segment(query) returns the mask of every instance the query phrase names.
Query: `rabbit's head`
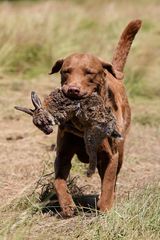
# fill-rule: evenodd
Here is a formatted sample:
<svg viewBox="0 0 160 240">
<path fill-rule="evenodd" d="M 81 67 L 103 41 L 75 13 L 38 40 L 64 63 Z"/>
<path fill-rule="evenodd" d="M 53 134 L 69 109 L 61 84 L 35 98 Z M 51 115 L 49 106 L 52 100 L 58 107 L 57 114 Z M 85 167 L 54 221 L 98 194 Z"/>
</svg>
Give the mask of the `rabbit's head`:
<svg viewBox="0 0 160 240">
<path fill-rule="evenodd" d="M 54 119 L 50 113 L 46 110 L 42 108 L 41 100 L 39 98 L 36 93 L 32 91 L 31 94 L 31 99 L 33 104 L 35 108 L 34 110 L 22 107 L 18 107 L 18 106 L 15 107 L 16 109 L 24 112 L 32 116 L 33 118 L 33 122 L 36 127 L 37 127 L 46 134 L 49 134 L 53 132 L 53 125 L 55 125 Z"/>
</svg>

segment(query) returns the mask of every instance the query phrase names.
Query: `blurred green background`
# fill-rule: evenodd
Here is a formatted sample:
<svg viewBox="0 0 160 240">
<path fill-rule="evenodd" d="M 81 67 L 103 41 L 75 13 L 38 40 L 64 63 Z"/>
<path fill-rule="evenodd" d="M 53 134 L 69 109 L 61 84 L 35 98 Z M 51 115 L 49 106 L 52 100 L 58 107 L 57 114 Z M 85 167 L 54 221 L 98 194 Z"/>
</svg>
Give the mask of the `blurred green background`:
<svg viewBox="0 0 160 240">
<path fill-rule="evenodd" d="M 160 32 L 159 26 L 160 18 L 160 5 L 158 0 L 149 1 L 147 0 L 123 1 L 99 0 L 95 1 L 65 0 L 54 1 L 1 1 L 0 8 L 0 74 L 7 74 L 11 76 L 15 75 L 25 78 L 33 78 L 49 72 L 53 62 L 59 58 L 64 57 L 74 52 L 89 52 L 99 56 L 107 60 L 111 60 L 113 51 L 119 38 L 120 34 L 128 22 L 133 19 L 138 18 L 142 19 L 143 25 L 134 42 L 125 71 L 126 75 L 126 81 L 129 95 L 132 97 L 138 96 L 148 98 L 160 97 L 159 63 L 160 65 L 160 40 L 159 42 Z"/>
</svg>

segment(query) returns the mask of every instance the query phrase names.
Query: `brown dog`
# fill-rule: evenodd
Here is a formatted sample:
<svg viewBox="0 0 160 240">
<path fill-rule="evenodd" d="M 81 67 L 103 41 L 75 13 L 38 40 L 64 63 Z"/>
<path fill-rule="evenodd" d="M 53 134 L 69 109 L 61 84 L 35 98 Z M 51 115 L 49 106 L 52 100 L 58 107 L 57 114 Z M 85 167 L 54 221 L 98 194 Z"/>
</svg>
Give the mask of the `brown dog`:
<svg viewBox="0 0 160 240">
<path fill-rule="evenodd" d="M 90 54 L 74 54 L 64 59 L 58 60 L 54 65 L 50 74 L 60 71 L 61 75 L 61 83 L 62 89 L 66 96 L 73 99 L 80 99 L 90 95 L 95 92 L 102 96 L 105 102 L 110 101 L 113 111 L 117 119 L 117 122 L 119 126 L 119 130 L 122 135 L 124 140 L 118 143 L 116 150 L 113 146 L 111 139 L 107 138 L 102 143 L 97 152 L 97 166 L 101 181 L 101 195 L 98 204 L 99 211 L 107 211 L 112 207 L 117 176 L 122 165 L 125 139 L 130 125 L 131 117 L 130 107 L 129 106 L 123 81 L 123 70 L 132 42 L 141 25 L 141 20 L 136 20 L 131 22 L 130 22 L 123 32 L 113 57 L 112 64 L 105 62 L 98 58 Z M 65 216 L 72 216 L 74 212 L 75 206 L 67 187 L 66 180 L 69 174 L 71 167 L 71 161 L 74 154 L 77 154 L 79 160 L 84 163 L 88 163 L 89 159 L 85 149 L 83 137 L 82 138 L 71 132 L 64 126 L 60 126 L 58 131 L 57 142 L 57 155 L 55 161 L 55 186 L 60 205 Z"/>
</svg>

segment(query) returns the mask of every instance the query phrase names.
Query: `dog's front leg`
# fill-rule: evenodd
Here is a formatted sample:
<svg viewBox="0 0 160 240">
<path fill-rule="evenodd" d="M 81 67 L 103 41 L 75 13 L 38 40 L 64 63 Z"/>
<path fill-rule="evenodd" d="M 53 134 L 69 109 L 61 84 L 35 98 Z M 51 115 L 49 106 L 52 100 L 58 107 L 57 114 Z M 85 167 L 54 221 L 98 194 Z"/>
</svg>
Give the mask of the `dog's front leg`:
<svg viewBox="0 0 160 240">
<path fill-rule="evenodd" d="M 104 212 L 110 209 L 112 209 L 111 208 L 113 204 L 115 193 L 115 186 L 117 177 L 118 159 L 118 152 L 114 152 L 113 154 L 107 141 L 108 140 L 105 140 L 103 145 L 103 149 L 101 153 L 99 154 L 98 158 L 98 169 L 101 179 L 101 194 L 100 198 L 98 202 L 98 207 L 100 210 L 100 211 Z"/>
<path fill-rule="evenodd" d="M 61 208 L 63 213 L 63 216 L 69 217 L 73 215 L 76 207 L 73 200 L 71 195 L 67 186 L 66 180 L 69 174 L 71 167 L 71 160 L 74 154 L 74 148 L 72 144 L 71 135 L 72 134 L 66 133 L 65 133 L 59 129 L 58 133 L 57 142 L 57 154 L 54 165 L 55 169 L 55 180 L 54 184 L 59 202 Z"/>
</svg>

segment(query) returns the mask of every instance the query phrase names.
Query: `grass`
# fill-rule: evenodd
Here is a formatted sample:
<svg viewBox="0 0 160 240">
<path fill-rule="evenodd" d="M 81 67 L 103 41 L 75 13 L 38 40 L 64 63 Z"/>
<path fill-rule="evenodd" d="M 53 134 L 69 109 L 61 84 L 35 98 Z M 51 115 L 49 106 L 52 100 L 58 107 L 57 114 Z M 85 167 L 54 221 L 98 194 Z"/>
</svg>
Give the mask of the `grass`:
<svg viewBox="0 0 160 240">
<path fill-rule="evenodd" d="M 23 199 L 19 199 L 19 206 L 17 202 L 16 209 L 13 209 L 11 216 L 7 221 L 1 220 L 3 222 L 0 233 L 2 237 L 9 237 L 6 239 L 40 239 L 72 239 L 91 240 L 104 239 L 111 240 L 128 239 L 132 240 L 136 239 L 141 240 L 146 239 L 151 240 L 153 239 L 158 240 L 160 236 L 159 223 L 160 225 L 160 211 L 159 207 L 160 203 L 159 185 L 154 185 L 148 186 L 144 189 L 142 189 L 135 193 L 132 193 L 128 199 L 124 199 L 119 203 L 117 203 L 113 209 L 107 214 L 100 214 L 97 212 L 90 214 L 90 218 L 84 211 L 80 211 L 78 216 L 66 221 L 54 218 L 48 215 L 42 215 L 40 207 L 38 211 L 37 205 L 34 201 L 26 197 L 25 202 L 26 209 L 21 203 Z M 7 209 L 5 209 L 2 214 L 7 214 Z M 37 210 L 35 214 L 35 206 Z M 17 212 L 13 214 L 14 210 Z"/>
<path fill-rule="evenodd" d="M 142 114 L 138 116 L 135 116 L 134 119 L 134 121 L 140 123 L 140 124 L 146 126 L 144 125 L 159 126 L 160 118 L 158 114 L 154 115 L 146 113 Z"/>
<path fill-rule="evenodd" d="M 157 127 L 157 132 L 159 128 L 160 116 L 158 108 L 159 108 L 159 99 L 157 98 L 146 98 L 138 97 L 131 100 L 132 109 L 137 111 L 132 111 L 132 117 L 133 123 L 137 123 L 141 125 L 146 126 Z"/>
<path fill-rule="evenodd" d="M 158 181 L 149 186 L 150 179 L 157 174 L 159 165 L 159 129 L 160 116 L 159 111 L 160 83 L 159 72 L 160 56 L 159 51 L 160 45 L 159 36 L 160 6 L 158 0 L 113 1 L 109 0 L 104 1 L 76 0 L 49 0 L 47 1 L 1 1 L 0 6 L 0 106 L 0 122 L 4 131 L 1 135 L 2 151 L 2 174 L 0 178 L 2 193 L 7 200 L 1 209 L 0 226 L 0 239 L 14 240 L 55 239 L 106 240 L 145 240 L 160 239 L 160 212 L 159 208 L 160 198 Z M 13 105 L 30 105 L 30 91 L 34 89 L 42 95 L 50 92 L 53 86 L 57 86 L 59 82 L 59 74 L 53 76 L 54 82 L 47 75 L 56 59 L 62 58 L 74 52 L 89 52 L 101 57 L 107 61 L 111 61 L 114 47 L 116 46 L 119 36 L 125 26 L 130 20 L 141 17 L 143 25 L 134 42 L 128 60 L 125 71 L 125 83 L 132 107 L 133 128 L 126 154 L 126 162 L 120 178 L 120 184 L 122 184 L 122 198 L 118 191 L 118 199 L 113 210 L 106 214 L 101 214 L 93 209 L 88 216 L 84 211 L 79 209 L 79 215 L 69 219 L 62 219 L 42 213 L 42 207 L 35 195 L 31 195 L 25 192 L 16 194 L 21 190 L 33 182 L 43 167 L 44 159 L 49 159 L 45 166 L 49 172 L 52 167 L 52 154 L 46 151 L 55 140 L 55 136 L 46 137 L 34 129 L 27 117 L 19 115 L 13 109 Z M 80 177 L 79 183 L 84 186 L 89 184 L 90 189 L 97 191 L 98 181 L 95 175 L 88 183 L 85 177 L 86 166 L 78 162 L 75 156 L 73 160 L 72 174 Z M 20 133 L 24 137 L 20 140 L 14 140 Z M 14 136 L 13 140 L 7 142 L 7 136 Z M 138 182 L 139 190 L 135 189 L 134 182 Z M 129 191 L 134 190 L 128 197 L 125 191 Z M 10 193 L 13 199 L 9 204 Z M 29 193 L 32 189 L 29 185 Z"/>
<path fill-rule="evenodd" d="M 136 18 L 142 18 L 143 22 L 143 26 L 134 43 L 131 55 L 127 65 L 126 74 L 126 80 L 129 93 L 131 97 L 138 96 L 152 97 L 159 96 L 160 89 L 158 69 L 160 60 L 158 52 L 159 46 L 159 32 L 158 27 L 159 17 L 158 12 L 160 8 L 156 0 L 147 3 L 145 12 L 143 11 L 144 1 L 127 1 L 127 13 L 125 9 L 126 2 L 116 3 L 109 0 L 104 2 L 100 0 L 93 4 L 89 1 L 68 1 L 62 0 L 60 1 L 50 1 L 33 3 L 29 3 L 21 1 L 17 4 L 10 2 L 3 2 L 0 6 L 1 17 L 0 22 L 1 31 L 0 36 L 0 70 L 1 74 L 5 74 L 14 75 L 27 78 L 37 77 L 41 74 L 46 74 L 49 72 L 53 62 L 59 58 L 65 57 L 73 52 L 90 52 L 99 56 L 107 60 L 111 60 L 113 50 L 116 45 L 120 34 L 129 20 Z M 66 7 L 67 11 L 63 11 Z"/>
</svg>

